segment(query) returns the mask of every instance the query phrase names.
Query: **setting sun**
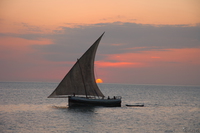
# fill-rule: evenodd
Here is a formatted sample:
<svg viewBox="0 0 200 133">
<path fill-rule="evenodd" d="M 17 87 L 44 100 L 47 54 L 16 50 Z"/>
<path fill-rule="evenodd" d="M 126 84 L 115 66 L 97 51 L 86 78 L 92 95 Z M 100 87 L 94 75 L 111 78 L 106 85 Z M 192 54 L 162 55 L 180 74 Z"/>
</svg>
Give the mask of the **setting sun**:
<svg viewBox="0 0 200 133">
<path fill-rule="evenodd" d="M 96 83 L 103 83 L 103 80 L 101 79 L 96 79 Z"/>
</svg>

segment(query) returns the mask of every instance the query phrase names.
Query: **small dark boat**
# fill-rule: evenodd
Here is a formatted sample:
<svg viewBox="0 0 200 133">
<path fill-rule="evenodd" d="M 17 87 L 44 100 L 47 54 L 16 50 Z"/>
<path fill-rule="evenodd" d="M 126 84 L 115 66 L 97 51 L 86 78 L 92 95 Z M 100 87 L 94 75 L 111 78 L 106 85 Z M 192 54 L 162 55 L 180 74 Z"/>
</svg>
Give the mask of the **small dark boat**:
<svg viewBox="0 0 200 133">
<path fill-rule="evenodd" d="M 126 106 L 131 107 L 144 107 L 144 104 L 126 104 Z"/>
</svg>

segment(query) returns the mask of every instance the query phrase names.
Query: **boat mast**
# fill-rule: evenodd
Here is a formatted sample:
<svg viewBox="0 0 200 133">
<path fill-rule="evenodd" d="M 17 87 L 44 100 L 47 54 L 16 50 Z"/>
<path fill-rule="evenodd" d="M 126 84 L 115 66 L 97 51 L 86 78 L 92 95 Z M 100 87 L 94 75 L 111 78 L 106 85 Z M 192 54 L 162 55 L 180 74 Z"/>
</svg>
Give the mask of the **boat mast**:
<svg viewBox="0 0 200 133">
<path fill-rule="evenodd" d="M 86 98 L 88 97 L 87 94 L 85 82 L 83 76 L 82 70 L 79 62 L 79 59 L 77 59 L 77 63 L 78 62 L 81 73 L 81 75 L 84 86 Z"/>
</svg>

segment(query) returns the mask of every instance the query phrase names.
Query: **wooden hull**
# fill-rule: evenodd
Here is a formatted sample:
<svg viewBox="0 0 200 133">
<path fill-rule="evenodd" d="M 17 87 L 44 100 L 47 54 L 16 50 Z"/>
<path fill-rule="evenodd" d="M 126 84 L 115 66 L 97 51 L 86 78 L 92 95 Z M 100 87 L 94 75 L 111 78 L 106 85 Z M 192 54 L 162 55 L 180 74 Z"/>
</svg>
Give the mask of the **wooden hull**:
<svg viewBox="0 0 200 133">
<path fill-rule="evenodd" d="M 121 107 L 121 99 L 91 99 L 83 97 L 78 97 L 70 96 L 68 99 L 68 103 L 69 107 L 84 106 L 96 106 L 111 107 Z"/>
</svg>

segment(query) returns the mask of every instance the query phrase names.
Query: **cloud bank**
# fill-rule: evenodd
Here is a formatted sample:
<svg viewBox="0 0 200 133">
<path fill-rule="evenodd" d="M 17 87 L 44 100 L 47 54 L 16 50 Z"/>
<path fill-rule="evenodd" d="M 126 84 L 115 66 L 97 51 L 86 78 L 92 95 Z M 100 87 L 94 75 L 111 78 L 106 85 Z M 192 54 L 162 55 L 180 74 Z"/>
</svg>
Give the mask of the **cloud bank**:
<svg viewBox="0 0 200 133">
<path fill-rule="evenodd" d="M 6 58 L 0 58 L 2 62 L 10 62 L 1 66 L 4 68 L 2 70 L 6 70 L 7 65 L 13 65 L 18 64 L 15 68 L 18 72 L 15 71 L 16 75 L 24 71 L 20 68 L 24 67 L 28 70 L 35 72 L 38 70 L 42 73 L 48 73 L 48 71 L 53 71 L 58 72 L 56 78 L 67 68 L 68 69 L 72 66 L 73 62 L 82 55 L 99 36 L 105 31 L 105 34 L 98 49 L 96 61 L 98 71 L 101 73 L 100 76 L 104 77 L 103 81 L 112 82 L 142 83 L 169 84 L 182 84 L 187 81 L 189 82 L 185 84 L 198 84 L 196 80 L 200 78 L 199 60 L 200 38 L 200 26 L 178 25 L 150 25 L 131 23 L 113 22 L 115 23 L 101 23 L 88 25 L 64 26 L 57 28 L 60 30 L 54 30 L 49 34 L 39 33 L 42 28 L 37 27 L 23 23 L 27 30 L 28 31 L 34 30 L 38 32 L 23 34 L 1 34 L 0 38 L 12 38 L 23 39 L 19 45 L 17 42 L 10 42 L 2 43 L 0 44 L 3 46 L 1 51 L 13 52 L 15 51 L 10 49 L 13 46 L 19 46 L 19 47 L 14 50 L 19 50 L 21 46 L 25 49 L 20 53 L 23 58 L 19 66 L 17 59 L 11 59 L 15 54 L 14 53 L 8 57 L 5 52 L 1 53 L 1 56 Z M 191 78 L 185 75 L 183 79 L 183 73 L 187 73 L 186 75 L 192 76 L 193 81 L 189 80 Z M 37 78 L 41 74 L 37 74 L 31 78 Z M 172 77 L 176 77 L 177 82 L 173 81 Z M 188 64 L 190 60 L 193 64 Z M 59 73 L 56 69 L 60 69 Z M 1 77 L 1 81 L 5 78 Z M 32 65 L 27 65 L 28 62 Z M 33 43 L 27 43 L 31 41 Z M 10 69 L 14 70 L 12 67 Z"/>
</svg>

